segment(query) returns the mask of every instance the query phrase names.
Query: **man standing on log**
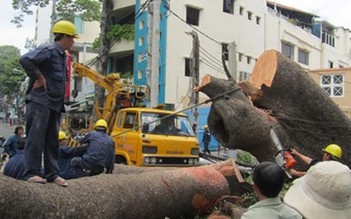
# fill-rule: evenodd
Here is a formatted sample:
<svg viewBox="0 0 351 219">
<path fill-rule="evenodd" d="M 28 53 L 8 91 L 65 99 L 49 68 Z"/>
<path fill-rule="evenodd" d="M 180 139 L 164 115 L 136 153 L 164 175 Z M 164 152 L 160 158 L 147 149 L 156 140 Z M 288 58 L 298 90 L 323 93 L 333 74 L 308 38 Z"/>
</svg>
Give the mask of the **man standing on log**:
<svg viewBox="0 0 351 219">
<path fill-rule="evenodd" d="M 297 211 L 283 203 L 280 199 L 278 195 L 282 188 L 284 183 L 285 174 L 281 168 L 276 163 L 270 162 L 261 162 L 254 170 L 253 175 L 254 189 L 259 198 L 259 202 L 249 207 L 248 211 L 242 215 L 241 219 L 255 219 L 259 218 L 266 219 L 302 219 L 302 217 Z"/>
<path fill-rule="evenodd" d="M 204 152 L 210 154 L 211 154 L 210 150 L 209 149 L 209 144 L 211 140 L 211 134 L 209 130 L 207 125 L 204 126 L 204 131 L 202 141 L 204 144 Z"/>
<path fill-rule="evenodd" d="M 335 144 L 331 144 L 329 145 L 323 149 L 324 153 L 323 156 L 322 161 L 328 161 L 333 160 L 338 161 L 341 159 L 342 155 L 342 151 L 341 147 Z M 295 149 L 292 149 L 291 154 L 292 154 L 300 158 L 305 164 L 309 165 L 308 169 L 312 166 L 321 161 L 317 159 L 313 159 L 307 156 L 302 154 Z M 290 172 L 291 174 L 298 177 L 304 176 L 306 173 L 307 172 L 299 171 L 296 170 L 292 168 L 291 167 Z"/>
<path fill-rule="evenodd" d="M 78 38 L 74 24 L 68 21 L 58 21 L 53 27 L 52 31 L 54 35 L 54 43 L 50 45 L 41 46 L 29 52 L 21 57 L 19 61 L 30 78 L 28 89 L 26 93 L 26 131 L 27 139 L 25 149 L 25 165 L 26 171 L 25 176 L 28 181 L 38 183 L 52 182 L 62 186 L 67 186 L 67 182 L 58 175 L 59 171 L 57 162 L 59 146 L 58 135 L 60 123 L 61 112 L 64 112 L 64 97 L 66 88 L 67 72 L 66 56 L 65 51 L 70 49 L 74 43 L 74 38 Z M 45 179 L 39 176 L 39 172 L 41 167 L 41 159 L 44 151 L 44 163 Z"/>
</svg>

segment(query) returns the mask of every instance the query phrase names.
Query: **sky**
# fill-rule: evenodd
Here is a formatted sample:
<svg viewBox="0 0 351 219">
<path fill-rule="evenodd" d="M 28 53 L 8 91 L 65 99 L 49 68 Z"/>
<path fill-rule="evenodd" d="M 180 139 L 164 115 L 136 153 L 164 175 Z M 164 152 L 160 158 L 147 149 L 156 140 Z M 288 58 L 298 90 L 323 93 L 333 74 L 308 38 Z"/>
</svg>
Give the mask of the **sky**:
<svg viewBox="0 0 351 219">
<path fill-rule="evenodd" d="M 351 5 L 351 0 L 281 0 L 270 0 L 283 4 L 313 13 L 320 16 L 320 19 L 327 20 L 331 23 L 336 26 L 343 26 L 351 30 L 351 15 L 350 11 Z M 14 24 L 10 23 L 11 20 L 18 12 L 13 9 L 11 4 L 12 0 L 0 0 L 1 9 L 0 10 L 0 25 L 1 29 L 0 40 L 0 45 L 13 45 L 20 49 L 22 55 L 27 51 L 24 47 L 27 38 L 32 39 L 34 38 L 35 26 L 35 20 L 34 16 L 26 16 L 24 24 L 22 28 L 17 28 Z"/>
<path fill-rule="evenodd" d="M 27 38 L 32 39 L 34 38 L 35 26 L 35 20 L 34 16 L 26 16 L 24 24 L 22 28 L 16 28 L 16 25 L 10 22 L 14 16 L 19 13 L 13 9 L 11 4 L 12 0 L 0 0 L 0 25 L 1 29 L 0 40 L 0 46 L 5 45 L 11 45 L 15 46 L 21 50 L 21 54 L 23 54 L 27 51 L 24 47 Z"/>
</svg>

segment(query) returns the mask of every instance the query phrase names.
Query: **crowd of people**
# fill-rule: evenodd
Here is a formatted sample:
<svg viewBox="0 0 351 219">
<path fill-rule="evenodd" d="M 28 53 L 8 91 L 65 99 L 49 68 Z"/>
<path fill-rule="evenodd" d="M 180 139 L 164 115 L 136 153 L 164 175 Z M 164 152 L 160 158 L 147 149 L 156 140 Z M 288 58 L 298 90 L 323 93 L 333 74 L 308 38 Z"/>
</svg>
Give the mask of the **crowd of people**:
<svg viewBox="0 0 351 219">
<path fill-rule="evenodd" d="M 101 119 L 96 122 L 95 127 L 95 131 L 87 133 L 85 137 L 80 140 L 81 146 L 73 147 L 67 147 L 68 138 L 65 132 L 59 130 L 58 137 L 59 149 L 56 164 L 58 168 L 58 175 L 64 179 L 71 179 L 96 175 L 100 174 L 104 172 L 108 173 L 112 173 L 114 168 L 115 149 L 114 142 L 107 133 L 107 124 L 105 120 Z M 5 166 L 3 173 L 4 175 L 12 177 L 16 179 L 25 180 L 32 182 L 45 184 L 47 182 L 45 176 L 45 168 L 41 166 L 38 172 L 38 176 L 44 180 L 31 181 L 26 175 L 25 150 L 26 139 L 23 135 L 23 127 L 17 127 L 14 136 L 11 136 L 5 144 L 4 153 L 9 154 L 9 159 Z M 64 187 L 68 186 L 67 181 L 56 183 L 57 184 Z"/>
</svg>

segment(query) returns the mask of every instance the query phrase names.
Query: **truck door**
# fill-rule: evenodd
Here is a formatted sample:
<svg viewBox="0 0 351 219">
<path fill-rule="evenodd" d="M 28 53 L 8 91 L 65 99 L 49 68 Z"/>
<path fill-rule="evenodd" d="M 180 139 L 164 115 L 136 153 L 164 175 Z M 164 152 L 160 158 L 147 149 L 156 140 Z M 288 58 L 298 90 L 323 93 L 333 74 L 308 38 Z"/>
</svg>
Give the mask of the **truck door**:
<svg viewBox="0 0 351 219">
<path fill-rule="evenodd" d="M 136 162 L 138 150 L 138 146 L 140 137 L 139 129 L 138 126 L 139 126 L 138 119 L 138 114 L 135 112 L 130 112 L 126 111 L 124 115 L 122 123 L 122 127 L 121 132 L 125 132 L 126 133 L 120 135 L 119 137 L 119 141 L 120 147 L 123 147 L 123 149 L 128 155 L 131 161 L 132 162 Z"/>
</svg>

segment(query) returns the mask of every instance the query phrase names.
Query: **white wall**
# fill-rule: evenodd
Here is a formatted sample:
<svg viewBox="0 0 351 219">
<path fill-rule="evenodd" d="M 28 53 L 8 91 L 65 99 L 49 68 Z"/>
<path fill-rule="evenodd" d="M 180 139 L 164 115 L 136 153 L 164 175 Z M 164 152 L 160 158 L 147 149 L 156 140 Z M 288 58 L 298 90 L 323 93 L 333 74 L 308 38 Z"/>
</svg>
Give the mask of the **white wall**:
<svg viewBox="0 0 351 219">
<path fill-rule="evenodd" d="M 200 11 L 199 26 L 195 27 L 200 30 L 219 43 L 230 43 L 235 41 L 237 45 L 237 51 L 247 56 L 252 57 L 251 64 L 246 64 L 246 56 L 242 63 L 238 63 L 238 72 L 241 71 L 251 72 L 255 63 L 255 59 L 263 52 L 264 31 L 264 14 L 266 7 L 264 2 L 260 0 L 250 0 L 252 1 L 238 0 L 234 1 L 234 14 L 226 13 L 222 11 L 222 1 L 204 0 L 179 0 L 171 2 L 171 10 L 181 17 L 186 21 L 186 5 L 202 10 Z M 189 90 L 189 77 L 184 77 L 185 67 L 185 57 L 189 58 L 192 50 L 192 37 L 184 33 L 194 30 L 172 14 L 168 17 L 166 75 L 166 103 L 179 103 Z M 226 78 L 221 62 L 222 48 L 219 44 L 198 33 L 201 47 L 215 57 L 216 61 L 200 52 L 200 81 L 207 74 L 221 78 Z M 252 20 L 248 20 L 247 14 L 247 10 L 252 11 Z M 243 15 L 238 14 L 240 5 L 245 8 Z M 260 25 L 256 25 L 256 16 L 261 17 Z"/>
</svg>

